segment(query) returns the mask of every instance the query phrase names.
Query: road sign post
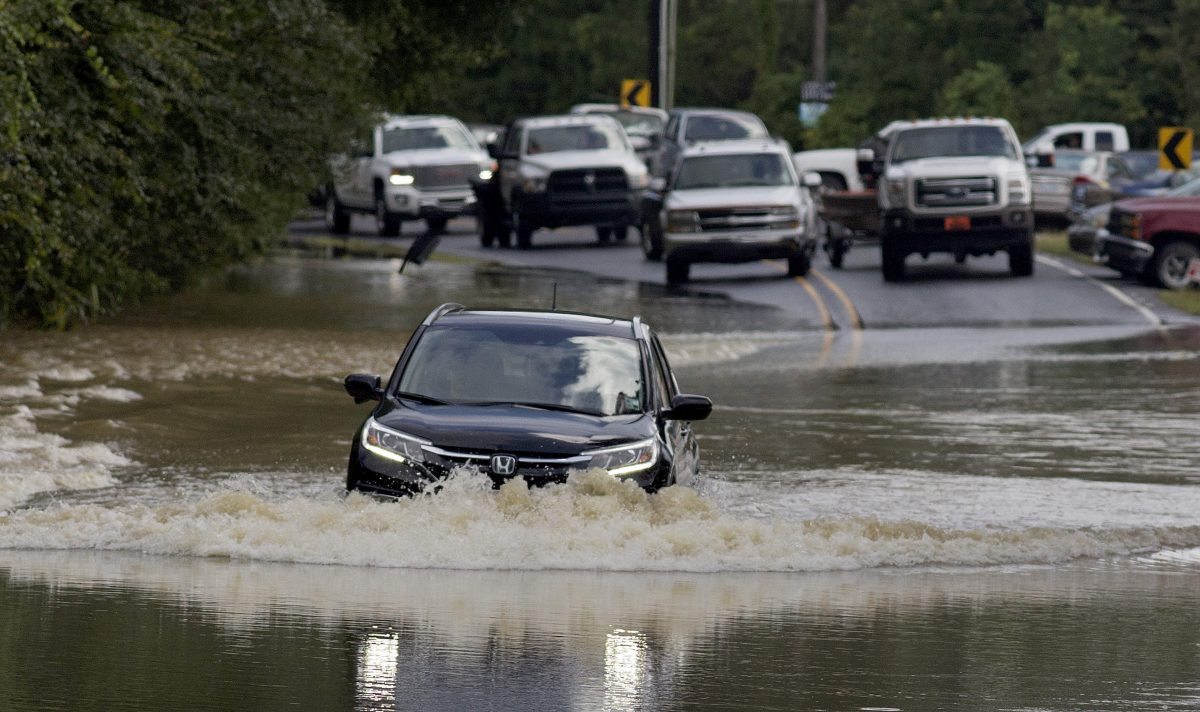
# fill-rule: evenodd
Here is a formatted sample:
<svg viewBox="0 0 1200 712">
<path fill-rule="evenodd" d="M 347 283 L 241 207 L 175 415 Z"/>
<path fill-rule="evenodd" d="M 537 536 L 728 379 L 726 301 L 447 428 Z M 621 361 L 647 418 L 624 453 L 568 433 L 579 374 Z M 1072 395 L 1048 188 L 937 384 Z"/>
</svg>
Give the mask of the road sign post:
<svg viewBox="0 0 1200 712">
<path fill-rule="evenodd" d="M 1160 169 L 1171 171 L 1189 170 L 1192 164 L 1193 144 L 1193 129 L 1180 127 L 1164 127 L 1159 129 L 1158 141 Z"/>
<path fill-rule="evenodd" d="M 648 107 L 651 103 L 651 84 L 648 80 L 642 79 L 624 79 L 621 84 L 620 99 L 619 103 L 622 108 L 628 108 L 632 106 Z"/>
</svg>

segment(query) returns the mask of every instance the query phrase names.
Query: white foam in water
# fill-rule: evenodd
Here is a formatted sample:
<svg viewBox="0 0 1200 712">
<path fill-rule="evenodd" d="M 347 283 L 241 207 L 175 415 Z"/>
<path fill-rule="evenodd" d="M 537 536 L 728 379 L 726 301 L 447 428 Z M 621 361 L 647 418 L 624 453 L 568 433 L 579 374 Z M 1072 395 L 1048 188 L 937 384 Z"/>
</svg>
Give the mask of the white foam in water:
<svg viewBox="0 0 1200 712">
<path fill-rule="evenodd" d="M 112 468 L 131 464 L 129 459 L 115 452 L 106 445 L 97 443 L 74 444 L 60 436 L 38 431 L 34 413 L 28 406 L 20 405 L 11 412 L 0 416 L 0 511 L 19 505 L 38 494 L 66 490 L 79 490 L 110 486 L 116 482 L 112 475 Z"/>
<path fill-rule="evenodd" d="M 594 471 L 573 478 L 567 485 L 530 489 L 518 481 L 492 492 L 479 478 L 453 478 L 440 495 L 384 502 L 357 494 L 342 498 L 332 492 L 320 497 L 269 495 L 253 487 L 231 486 L 186 500 L 163 503 L 59 504 L 44 509 L 15 511 L 0 518 L 0 548 L 105 549 L 176 555 L 387 567 L 532 570 L 785 571 L 842 570 L 887 566 L 959 565 L 968 566 L 1056 562 L 1200 545 L 1200 526 L 1113 528 L 950 529 L 913 521 L 889 521 L 867 516 L 799 520 L 729 514 L 695 490 L 675 486 L 650 497 L 633 484 Z"/>
</svg>

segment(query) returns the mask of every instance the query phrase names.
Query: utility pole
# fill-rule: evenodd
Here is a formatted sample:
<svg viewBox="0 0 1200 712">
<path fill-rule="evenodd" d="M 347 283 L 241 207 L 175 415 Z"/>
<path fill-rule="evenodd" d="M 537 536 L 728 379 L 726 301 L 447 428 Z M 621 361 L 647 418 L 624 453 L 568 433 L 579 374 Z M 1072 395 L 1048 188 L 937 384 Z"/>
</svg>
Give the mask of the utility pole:
<svg viewBox="0 0 1200 712">
<path fill-rule="evenodd" d="M 827 80 L 826 57 L 827 11 L 826 0 L 814 0 L 814 31 L 813 42 L 812 75 L 813 81 L 824 84 Z"/>
<path fill-rule="evenodd" d="M 676 24 L 677 18 L 678 0 L 652 0 L 651 21 L 657 20 L 650 33 L 651 74 L 652 88 L 656 105 L 666 110 L 670 109 L 674 103 Z"/>
<path fill-rule="evenodd" d="M 662 41 L 661 32 L 661 1 L 653 0 L 648 5 L 648 16 L 647 31 L 648 41 L 647 76 L 651 84 L 651 103 L 655 106 L 663 106 L 662 86 L 659 68 L 659 59 L 660 45 Z"/>
</svg>

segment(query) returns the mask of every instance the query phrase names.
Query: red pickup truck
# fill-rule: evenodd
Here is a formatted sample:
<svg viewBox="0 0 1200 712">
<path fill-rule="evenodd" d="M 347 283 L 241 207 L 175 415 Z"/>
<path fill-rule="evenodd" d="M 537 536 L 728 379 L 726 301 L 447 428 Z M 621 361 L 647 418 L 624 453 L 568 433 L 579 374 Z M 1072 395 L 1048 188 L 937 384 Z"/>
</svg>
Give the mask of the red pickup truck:
<svg viewBox="0 0 1200 712">
<path fill-rule="evenodd" d="M 1120 201 L 1114 204 L 1107 227 L 1097 235 L 1096 254 L 1098 260 L 1127 276 L 1135 276 L 1147 283 L 1173 289 L 1182 289 L 1193 283 L 1200 264 L 1200 197 L 1173 197 L 1163 196 Z"/>
</svg>

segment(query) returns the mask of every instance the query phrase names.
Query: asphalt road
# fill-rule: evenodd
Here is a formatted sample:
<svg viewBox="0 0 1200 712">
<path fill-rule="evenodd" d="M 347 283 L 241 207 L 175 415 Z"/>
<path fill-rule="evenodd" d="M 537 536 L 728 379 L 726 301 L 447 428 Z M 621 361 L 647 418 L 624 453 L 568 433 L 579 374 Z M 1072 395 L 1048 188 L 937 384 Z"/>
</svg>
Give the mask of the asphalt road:
<svg viewBox="0 0 1200 712">
<path fill-rule="evenodd" d="M 1157 298 L 1157 290 L 1123 278 L 1108 269 L 1065 258 L 1039 254 L 1033 277 L 1015 278 L 1009 274 L 1006 255 L 969 259 L 959 266 L 950 255 L 933 255 L 926 261 L 915 255 L 908 257 L 908 278 L 902 283 L 887 283 L 882 280 L 878 247 L 867 244 L 854 246 L 841 269 L 833 269 L 821 251 L 814 257 L 814 267 L 805 278 L 787 278 L 782 260 L 730 265 L 693 264 L 691 282 L 678 290 L 683 293 L 715 293 L 739 301 L 771 305 L 784 309 L 818 329 L 840 330 L 948 327 L 1141 326 L 1200 323 L 1200 319 L 1168 307 Z M 509 265 L 585 272 L 599 276 L 666 286 L 664 264 L 643 259 L 636 231 L 631 230 L 627 242 L 598 243 L 593 228 L 565 228 L 535 232 L 532 250 L 481 247 L 471 218 L 452 221 L 436 249 L 439 253 Z M 373 237 L 375 225 L 370 217 L 355 216 L 351 232 L 355 238 Z M 405 223 L 405 235 L 395 241 L 403 246 L 423 230 L 422 223 Z M 293 233 L 321 233 L 324 228 L 311 221 L 294 224 Z"/>
</svg>

